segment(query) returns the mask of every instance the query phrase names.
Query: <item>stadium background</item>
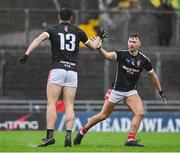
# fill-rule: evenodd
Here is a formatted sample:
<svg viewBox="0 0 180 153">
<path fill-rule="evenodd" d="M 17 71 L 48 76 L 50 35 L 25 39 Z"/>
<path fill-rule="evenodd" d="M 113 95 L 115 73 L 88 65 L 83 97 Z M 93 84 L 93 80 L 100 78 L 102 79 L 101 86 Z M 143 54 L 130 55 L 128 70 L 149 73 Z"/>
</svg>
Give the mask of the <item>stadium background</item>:
<svg viewBox="0 0 180 153">
<path fill-rule="evenodd" d="M 139 93 L 143 98 L 147 115 L 147 118 L 157 119 L 157 126 L 162 122 L 162 126 L 166 126 L 167 132 L 176 132 L 180 131 L 180 119 L 179 115 L 180 107 L 180 69 L 180 18 L 179 14 L 180 0 L 167 0 L 168 4 L 173 6 L 173 11 L 165 11 L 161 12 L 157 10 L 160 5 L 159 0 L 93 0 L 82 0 L 76 1 L 70 0 L 66 1 L 60 0 L 4 0 L 0 0 L 0 87 L 0 130 L 35 129 L 45 129 L 46 93 L 46 83 L 50 62 L 50 45 L 47 41 L 35 50 L 25 65 L 20 65 L 17 60 L 25 51 L 29 43 L 45 29 L 57 22 L 57 12 L 62 7 L 71 7 L 75 12 L 76 17 L 73 22 L 86 31 L 89 37 L 96 34 L 96 29 L 100 22 L 107 27 L 110 36 L 105 40 L 104 47 L 108 49 L 127 49 L 127 36 L 133 32 L 138 33 L 142 38 L 142 51 L 151 58 L 155 70 L 159 77 L 168 100 L 168 104 L 163 104 L 150 82 L 146 73 L 142 73 L 138 86 Z M 77 117 L 82 116 L 81 113 L 86 114 L 88 118 L 78 118 L 83 123 L 95 112 L 100 110 L 103 103 L 104 92 L 112 85 L 115 69 L 114 63 L 105 60 L 97 53 L 93 53 L 82 46 L 80 50 L 79 61 L 79 83 L 78 92 L 76 97 L 75 108 L 77 112 Z M 161 13 L 172 15 L 173 27 L 172 25 L 173 34 L 169 46 L 158 46 L 158 30 L 157 26 L 158 22 L 156 15 Z M 121 104 L 115 109 L 115 115 L 113 113 L 111 127 L 116 119 L 120 120 L 120 127 L 123 123 L 120 117 L 130 118 L 127 107 Z M 59 113 L 57 129 L 63 125 L 63 114 Z M 58 107 L 59 111 L 63 111 L 63 105 L 60 100 Z M 76 124 L 79 129 L 82 124 Z M 158 132 L 158 126 L 153 130 Z"/>
</svg>

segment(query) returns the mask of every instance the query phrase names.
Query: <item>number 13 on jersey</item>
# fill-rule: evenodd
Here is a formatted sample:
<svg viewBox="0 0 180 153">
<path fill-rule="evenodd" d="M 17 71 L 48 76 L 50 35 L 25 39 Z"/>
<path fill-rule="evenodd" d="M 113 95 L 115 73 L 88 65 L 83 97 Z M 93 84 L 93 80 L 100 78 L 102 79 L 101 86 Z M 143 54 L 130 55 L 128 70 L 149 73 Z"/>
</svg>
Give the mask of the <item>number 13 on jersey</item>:
<svg viewBox="0 0 180 153">
<path fill-rule="evenodd" d="M 65 50 L 73 52 L 75 49 L 76 36 L 75 35 L 70 33 L 66 34 L 62 33 L 58 33 L 58 34 L 60 37 L 60 50 Z"/>
</svg>

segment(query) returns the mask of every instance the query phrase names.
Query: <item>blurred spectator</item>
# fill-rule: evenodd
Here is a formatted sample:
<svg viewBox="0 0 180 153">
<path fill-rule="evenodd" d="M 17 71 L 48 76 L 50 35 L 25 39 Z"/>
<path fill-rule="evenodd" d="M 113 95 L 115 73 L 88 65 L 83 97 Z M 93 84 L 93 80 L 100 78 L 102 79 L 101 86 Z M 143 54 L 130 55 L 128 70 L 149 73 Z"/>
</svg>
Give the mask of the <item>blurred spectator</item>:
<svg viewBox="0 0 180 153">
<path fill-rule="evenodd" d="M 119 0 L 118 5 L 117 3 L 116 7 L 111 8 L 112 11 L 118 11 L 116 12 L 120 11 L 117 15 L 117 19 L 115 19 L 119 22 L 123 22 L 130 19 L 131 16 L 130 15 L 131 10 L 133 14 L 133 12 L 137 12 L 141 11 L 141 5 L 139 0 Z"/>
<path fill-rule="evenodd" d="M 106 26 L 107 23 L 108 26 L 112 26 L 112 21 L 110 17 L 108 11 L 107 13 L 108 9 L 108 5 L 113 1 L 111 0 L 99 0 L 99 10 L 103 12 L 100 13 L 100 18 Z"/>
<path fill-rule="evenodd" d="M 166 0 L 161 0 L 161 4 L 159 8 L 157 8 L 158 12 L 159 10 L 160 12 L 156 14 L 156 16 L 158 20 L 158 45 L 163 46 L 169 46 L 170 44 L 171 39 L 172 35 L 172 14 L 173 8 L 169 5 L 167 5 Z"/>
<path fill-rule="evenodd" d="M 130 6 L 129 1 L 120 1 L 116 7 L 117 8 L 113 8 L 113 9 L 115 12 L 117 11 L 118 13 L 114 13 L 113 19 L 114 23 L 114 25 L 116 24 L 115 28 L 120 27 L 118 26 L 124 23 L 130 19 L 130 14 L 128 10 L 128 9 Z"/>
<path fill-rule="evenodd" d="M 118 4 L 119 9 L 120 8 L 127 9 L 135 11 L 140 11 L 141 9 L 141 5 L 140 0 L 120 0 Z"/>
<path fill-rule="evenodd" d="M 141 9 L 140 1 L 138 0 L 130 0 L 130 5 L 129 9 L 134 12 L 138 12 L 141 11 L 142 7 Z"/>
</svg>

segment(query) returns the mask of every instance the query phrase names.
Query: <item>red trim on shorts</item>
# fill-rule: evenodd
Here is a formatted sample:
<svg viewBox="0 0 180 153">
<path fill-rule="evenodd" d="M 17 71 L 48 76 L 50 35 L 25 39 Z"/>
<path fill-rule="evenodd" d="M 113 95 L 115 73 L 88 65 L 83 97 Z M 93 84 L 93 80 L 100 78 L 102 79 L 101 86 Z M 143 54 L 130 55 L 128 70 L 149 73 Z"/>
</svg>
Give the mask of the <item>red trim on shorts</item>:
<svg viewBox="0 0 180 153">
<path fill-rule="evenodd" d="M 52 71 L 51 69 L 49 72 L 47 81 L 49 81 Z"/>
<path fill-rule="evenodd" d="M 112 91 L 112 89 L 108 89 L 106 94 L 104 98 L 105 100 L 109 100 L 109 97 Z"/>
</svg>

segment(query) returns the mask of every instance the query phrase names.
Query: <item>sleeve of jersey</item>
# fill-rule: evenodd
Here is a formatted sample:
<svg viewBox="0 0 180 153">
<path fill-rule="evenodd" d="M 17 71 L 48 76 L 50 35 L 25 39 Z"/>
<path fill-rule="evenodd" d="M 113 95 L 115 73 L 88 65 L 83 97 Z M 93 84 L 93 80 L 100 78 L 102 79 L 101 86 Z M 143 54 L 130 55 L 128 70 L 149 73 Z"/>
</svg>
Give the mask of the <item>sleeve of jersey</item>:
<svg viewBox="0 0 180 153">
<path fill-rule="evenodd" d="M 154 71 L 152 67 L 152 63 L 151 63 L 150 59 L 145 59 L 145 63 L 144 67 L 147 72 L 150 73 Z"/>
<path fill-rule="evenodd" d="M 118 62 L 122 60 L 122 51 L 115 51 L 116 55 L 116 61 Z"/>
<path fill-rule="evenodd" d="M 51 36 L 50 38 L 51 34 L 51 29 L 48 29 L 44 31 L 47 35 L 50 40 Z"/>
<path fill-rule="evenodd" d="M 81 30 L 80 30 L 79 34 L 80 38 L 80 42 L 81 41 L 86 44 L 88 43 L 88 38 L 85 32 Z"/>
</svg>

